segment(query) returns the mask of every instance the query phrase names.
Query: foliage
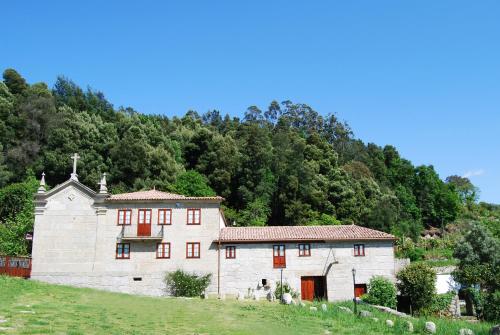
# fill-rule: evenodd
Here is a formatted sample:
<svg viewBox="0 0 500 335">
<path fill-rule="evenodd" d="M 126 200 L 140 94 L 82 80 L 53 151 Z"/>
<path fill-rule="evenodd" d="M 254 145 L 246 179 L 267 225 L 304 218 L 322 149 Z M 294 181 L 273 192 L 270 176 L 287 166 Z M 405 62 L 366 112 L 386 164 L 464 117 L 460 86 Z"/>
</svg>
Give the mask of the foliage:
<svg viewBox="0 0 500 335">
<path fill-rule="evenodd" d="M 371 304 L 384 306 L 396 309 L 397 300 L 396 297 L 397 294 L 395 286 L 391 281 L 384 277 L 380 276 L 376 276 L 371 278 L 368 284 L 368 294 L 363 295 L 362 299 L 367 302 Z"/>
<path fill-rule="evenodd" d="M 469 230 L 455 248 L 454 255 L 459 261 L 458 266 L 453 275 L 456 281 L 466 285 L 471 286 L 479 284 L 482 289 L 492 292 L 500 288 L 500 254 L 500 241 L 492 236 L 483 226 L 476 224 L 472 224 Z"/>
<path fill-rule="evenodd" d="M 403 237 L 397 240 L 397 251 L 396 255 L 401 258 L 409 258 L 413 262 L 423 259 L 425 251 L 423 248 L 417 247 L 413 241 L 409 238 Z"/>
<path fill-rule="evenodd" d="M 274 293 L 276 299 L 281 299 L 281 295 L 285 293 L 290 293 L 293 299 L 294 298 L 298 298 L 300 294 L 287 283 L 285 281 L 281 287 L 281 283 L 277 282 L 276 287 Z"/>
<path fill-rule="evenodd" d="M 422 263 L 412 263 L 397 273 L 398 282 L 397 286 L 402 296 L 409 297 L 411 306 L 414 312 L 418 312 L 423 309 L 432 305 L 433 299 L 435 294 L 436 272 L 428 266 Z"/>
<path fill-rule="evenodd" d="M 210 283 L 211 278 L 211 274 L 202 275 L 190 274 L 185 272 L 181 270 L 177 270 L 166 274 L 165 279 L 166 284 L 170 293 L 174 296 L 179 297 L 198 297 L 203 294 Z"/>
<path fill-rule="evenodd" d="M 179 175 L 174 185 L 174 190 L 180 194 L 188 196 L 202 197 L 203 196 L 214 196 L 215 192 L 208 186 L 207 182 L 208 182 L 207 178 L 196 171 L 190 170 Z"/>
<path fill-rule="evenodd" d="M 457 178 L 450 178 L 447 184 L 441 180 L 432 166 L 416 166 L 402 157 L 393 145 L 382 147 L 356 139 L 349 125 L 332 114 L 322 115 L 306 104 L 272 101 L 266 109 L 250 105 L 242 119 L 213 110 L 200 115 L 195 111 L 188 111 L 182 118 L 142 114 L 129 107 L 114 108 L 102 92 L 89 89 L 84 90 L 66 77 L 58 77 L 52 90 L 43 83 L 30 84 L 14 69 L 6 69 L 0 86 L 0 187 L 25 180 L 29 168 L 38 176 L 45 171 L 48 185 L 63 183 L 68 177 L 71 153 L 78 152 L 81 157 L 78 168 L 79 180 L 88 185 L 96 185 L 102 172 L 108 172 L 108 187 L 112 193 L 133 191 L 154 187 L 190 195 L 220 195 L 224 197 L 230 219 L 240 226 L 253 225 L 308 225 L 357 224 L 411 238 L 416 241 L 424 226 L 438 226 L 451 222 L 461 213 L 465 213 L 462 198 L 473 199 Z M 467 211 L 474 213 L 475 207 L 471 205 Z"/>
<path fill-rule="evenodd" d="M 420 313 L 423 315 L 440 315 L 440 313 L 447 311 L 449 308 L 453 298 L 456 294 L 456 293 L 452 291 L 447 293 L 434 295 L 431 304 L 427 307 L 423 308 Z"/>
<path fill-rule="evenodd" d="M 27 243 L 25 239 L 25 234 L 33 230 L 33 218 L 34 214 L 33 193 L 36 191 L 38 184 L 34 177 L 28 177 L 25 182 L 12 184 L 0 190 L 0 254 L 13 255 L 28 255 Z"/>
<path fill-rule="evenodd" d="M 495 290 L 494 292 L 488 293 L 485 296 L 483 302 L 483 313 L 484 319 L 491 321 L 498 322 L 500 321 L 500 290 Z"/>
</svg>

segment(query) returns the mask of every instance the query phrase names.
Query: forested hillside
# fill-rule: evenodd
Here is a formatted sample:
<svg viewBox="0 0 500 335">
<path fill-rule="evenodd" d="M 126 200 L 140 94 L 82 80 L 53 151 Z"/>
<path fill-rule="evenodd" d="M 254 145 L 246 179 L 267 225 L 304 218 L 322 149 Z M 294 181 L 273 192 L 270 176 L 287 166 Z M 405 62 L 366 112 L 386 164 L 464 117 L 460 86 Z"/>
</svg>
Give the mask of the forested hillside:
<svg viewBox="0 0 500 335">
<path fill-rule="evenodd" d="M 397 234 L 416 237 L 425 226 L 443 226 L 457 218 L 461 212 L 476 201 L 476 190 L 467 179 L 455 176 L 442 181 L 432 166 L 413 166 L 410 161 L 402 158 L 395 147 L 364 143 L 355 137 L 348 124 L 339 120 L 336 115 L 320 114 L 308 105 L 289 101 L 279 102 L 273 101 L 266 107 L 249 106 L 242 120 L 214 110 L 201 114 L 189 110 L 184 116 L 171 118 L 161 115 L 145 115 L 131 108 L 114 108 L 102 93 L 90 89 L 84 90 L 68 79 L 59 77 L 52 89 L 44 83 L 28 84 L 16 70 L 6 69 L 0 85 L 0 177 L 1 197 L 14 190 L 28 189 L 28 194 L 36 189 L 33 179 L 45 171 L 48 184 L 52 186 L 67 180 L 71 169 L 70 155 L 77 151 L 81 157 L 78 169 L 79 180 L 95 189 L 101 173 L 107 172 L 110 189 L 112 193 L 151 188 L 197 195 L 216 193 L 226 198 L 225 213 L 229 220 L 237 225 L 307 225 L 353 223 Z M 0 210 L 0 221 L 6 222 L 22 210 L 4 206 Z"/>
</svg>

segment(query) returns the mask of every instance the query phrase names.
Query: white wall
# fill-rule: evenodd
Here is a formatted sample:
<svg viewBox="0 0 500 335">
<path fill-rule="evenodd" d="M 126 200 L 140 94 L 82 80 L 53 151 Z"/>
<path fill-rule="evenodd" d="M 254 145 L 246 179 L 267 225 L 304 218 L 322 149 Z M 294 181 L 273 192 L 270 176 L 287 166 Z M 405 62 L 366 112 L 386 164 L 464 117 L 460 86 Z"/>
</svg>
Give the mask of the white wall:
<svg viewBox="0 0 500 335">
<path fill-rule="evenodd" d="M 345 300 L 353 298 L 352 267 L 356 268 L 356 283 L 367 283 L 372 276 L 377 275 L 385 276 L 394 281 L 394 257 L 392 241 L 365 241 L 365 257 L 354 257 L 353 250 L 354 242 L 318 243 L 311 243 L 311 257 L 298 257 L 298 243 L 286 243 L 286 267 L 283 271 L 283 280 L 300 293 L 301 281 L 302 276 L 327 276 L 327 295 L 329 300 Z M 261 244 L 227 244 L 236 246 L 236 259 L 225 259 L 225 249 L 221 250 L 221 281 L 222 293 L 226 295 L 236 295 L 240 292 L 246 295 L 249 290 L 262 297 L 269 293 L 260 284 L 263 278 L 273 281 L 273 289 L 276 282 L 280 281 L 280 269 L 273 269 L 273 245 L 278 243 L 265 243 Z"/>
</svg>

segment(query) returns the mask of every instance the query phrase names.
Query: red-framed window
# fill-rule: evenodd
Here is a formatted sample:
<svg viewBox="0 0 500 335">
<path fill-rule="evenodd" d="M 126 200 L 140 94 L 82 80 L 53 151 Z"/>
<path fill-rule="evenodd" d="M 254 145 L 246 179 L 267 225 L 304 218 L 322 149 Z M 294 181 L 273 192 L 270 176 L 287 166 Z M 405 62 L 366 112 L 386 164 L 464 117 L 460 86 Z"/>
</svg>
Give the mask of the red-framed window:
<svg viewBox="0 0 500 335">
<path fill-rule="evenodd" d="M 158 209 L 158 225 L 171 225 L 172 223 L 172 210 L 170 209 Z"/>
<path fill-rule="evenodd" d="M 161 259 L 165 259 L 170 258 L 171 249 L 170 247 L 170 243 L 157 243 L 157 247 L 156 258 Z"/>
<path fill-rule="evenodd" d="M 128 243 L 117 243 L 116 246 L 116 259 L 130 259 L 130 244 Z"/>
<path fill-rule="evenodd" d="M 300 244 L 298 245 L 299 253 L 299 257 L 304 257 L 311 256 L 311 245 L 309 244 Z"/>
<path fill-rule="evenodd" d="M 365 245 L 363 244 L 354 244 L 354 256 L 365 256 Z"/>
<path fill-rule="evenodd" d="M 186 258 L 190 259 L 195 258 L 200 258 L 200 243 L 198 242 L 187 242 L 186 245 Z"/>
<path fill-rule="evenodd" d="M 236 246 L 226 246 L 226 258 L 228 259 L 232 259 L 236 258 Z"/>
<path fill-rule="evenodd" d="M 200 225 L 201 223 L 201 209 L 195 209 L 191 208 L 193 209 L 187 209 L 187 224 L 190 225 Z"/>
<path fill-rule="evenodd" d="M 152 210 L 150 209 L 139 209 L 138 212 L 138 224 L 151 224 L 152 212 Z"/>
<path fill-rule="evenodd" d="M 119 209 L 118 211 L 117 224 L 120 225 L 129 225 L 131 224 L 132 210 L 130 209 Z"/>
<path fill-rule="evenodd" d="M 285 246 L 286 245 L 274 245 L 273 248 L 273 264 L 274 268 L 285 268 L 286 266 Z"/>
</svg>

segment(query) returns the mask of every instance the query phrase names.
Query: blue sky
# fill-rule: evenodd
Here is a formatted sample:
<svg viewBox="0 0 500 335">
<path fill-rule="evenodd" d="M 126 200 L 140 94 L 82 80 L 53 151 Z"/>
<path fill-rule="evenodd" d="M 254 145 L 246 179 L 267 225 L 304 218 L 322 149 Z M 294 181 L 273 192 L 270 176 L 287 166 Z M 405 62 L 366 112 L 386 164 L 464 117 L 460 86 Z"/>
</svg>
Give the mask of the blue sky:
<svg viewBox="0 0 500 335">
<path fill-rule="evenodd" d="M 247 107 L 254 104 L 265 108 L 272 99 L 307 103 L 322 114 L 335 113 L 350 124 L 358 137 L 367 142 L 395 145 L 402 155 L 416 164 L 433 164 L 443 179 L 450 174 L 467 175 L 481 190 L 481 200 L 500 203 L 500 1 L 446 1 L 215 1 L 87 1 L 78 3 L 70 1 L 12 1 L 2 4 L 0 62 L 2 68 L 13 67 L 23 74 L 29 82 L 43 81 L 53 84 L 57 75 L 65 75 L 84 87 L 88 86 L 102 91 L 115 106 L 130 106 L 141 112 L 181 115 L 191 108 L 201 112 L 214 108 L 231 115 L 241 115 Z"/>
</svg>

